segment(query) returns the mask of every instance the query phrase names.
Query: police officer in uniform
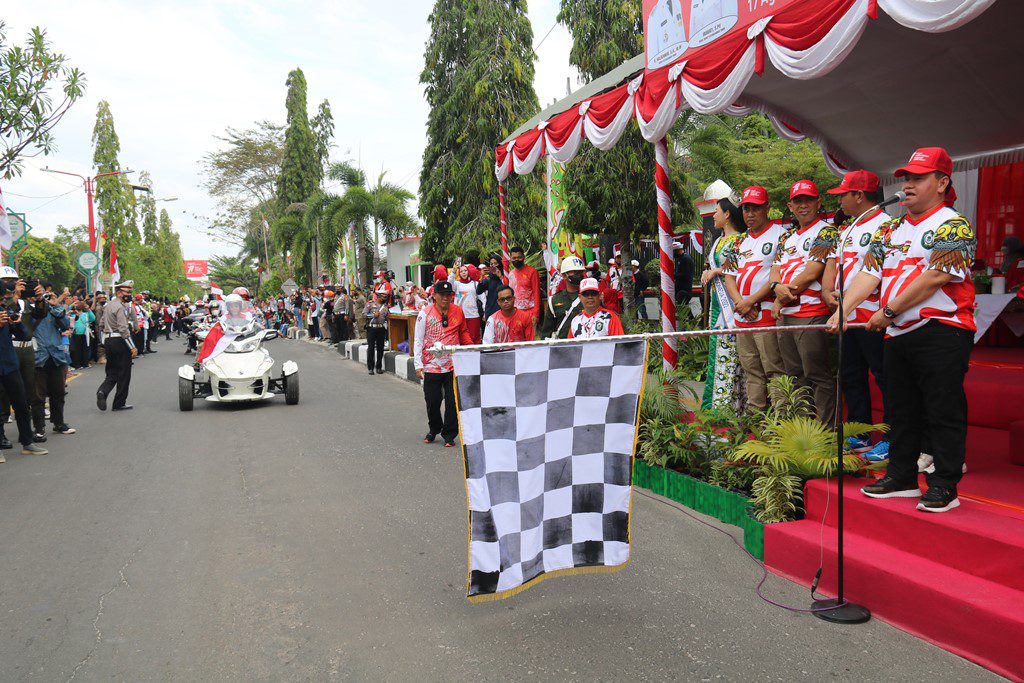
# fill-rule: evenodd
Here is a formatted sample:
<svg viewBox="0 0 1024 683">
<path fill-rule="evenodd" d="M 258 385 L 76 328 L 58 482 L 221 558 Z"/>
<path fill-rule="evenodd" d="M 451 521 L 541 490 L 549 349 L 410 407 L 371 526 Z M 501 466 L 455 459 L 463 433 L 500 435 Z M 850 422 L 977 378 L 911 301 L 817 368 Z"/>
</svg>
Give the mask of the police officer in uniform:
<svg viewBox="0 0 1024 683">
<path fill-rule="evenodd" d="M 133 281 L 129 280 L 115 286 L 115 295 L 104 307 L 102 313 L 102 328 L 104 335 L 104 346 L 107 360 L 105 379 L 97 391 L 97 404 L 100 410 L 106 410 L 108 393 L 116 387 L 112 410 L 116 411 L 133 409 L 126 403 L 131 377 L 132 359 L 137 356 L 138 351 L 132 339 L 132 334 L 137 324 L 131 310 Z"/>
<path fill-rule="evenodd" d="M 560 273 L 566 282 L 566 289 L 556 293 L 548 299 L 548 307 L 550 315 L 546 315 L 541 330 L 540 338 L 550 338 L 567 339 L 569 332 L 569 323 L 574 316 L 582 311 L 579 296 L 580 285 L 586 273 L 586 265 L 579 257 L 570 256 L 563 259 L 560 268 Z"/>
</svg>

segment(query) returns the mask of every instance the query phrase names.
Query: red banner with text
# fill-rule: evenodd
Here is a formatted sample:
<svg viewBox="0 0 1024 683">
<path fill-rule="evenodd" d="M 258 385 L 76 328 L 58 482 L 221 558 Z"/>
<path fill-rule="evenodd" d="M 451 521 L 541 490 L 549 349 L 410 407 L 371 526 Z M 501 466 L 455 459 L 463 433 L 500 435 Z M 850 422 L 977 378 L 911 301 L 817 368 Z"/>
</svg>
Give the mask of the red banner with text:
<svg viewBox="0 0 1024 683">
<path fill-rule="evenodd" d="M 199 279 L 208 276 L 209 268 L 209 262 L 206 260 L 184 260 L 184 266 L 186 277 L 192 279 Z"/>
</svg>

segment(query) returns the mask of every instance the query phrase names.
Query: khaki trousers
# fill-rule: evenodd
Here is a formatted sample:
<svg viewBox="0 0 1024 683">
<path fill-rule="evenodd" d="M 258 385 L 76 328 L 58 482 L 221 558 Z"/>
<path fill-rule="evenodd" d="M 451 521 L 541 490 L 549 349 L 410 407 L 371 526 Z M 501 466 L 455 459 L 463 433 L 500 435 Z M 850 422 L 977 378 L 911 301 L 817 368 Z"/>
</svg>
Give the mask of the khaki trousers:
<svg viewBox="0 0 1024 683">
<path fill-rule="evenodd" d="M 780 353 L 778 337 L 775 332 L 760 332 L 736 335 L 738 359 L 746 377 L 747 402 L 750 407 L 762 411 L 768 409 L 768 381 L 774 377 L 785 374 L 785 367 Z"/>
<path fill-rule="evenodd" d="M 806 387 L 810 390 L 815 414 L 818 420 L 828 425 L 833 425 L 836 405 L 836 387 L 835 376 L 830 366 L 829 346 L 836 338 L 823 331 L 802 331 L 798 332 L 778 334 L 779 344 L 786 373 L 794 378 L 796 385 Z M 800 318 L 783 314 L 779 322 L 780 326 L 821 325 L 827 322 L 829 316 L 806 317 Z"/>
</svg>

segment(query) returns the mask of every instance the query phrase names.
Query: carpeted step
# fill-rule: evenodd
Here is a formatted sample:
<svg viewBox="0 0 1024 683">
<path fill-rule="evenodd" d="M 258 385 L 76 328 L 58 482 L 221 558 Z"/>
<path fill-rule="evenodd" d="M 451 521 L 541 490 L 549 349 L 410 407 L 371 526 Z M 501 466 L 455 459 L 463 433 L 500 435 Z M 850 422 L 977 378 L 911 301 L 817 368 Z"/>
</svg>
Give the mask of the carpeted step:
<svg viewBox="0 0 1024 683">
<path fill-rule="evenodd" d="M 866 606 L 878 618 L 1012 679 L 1024 679 L 1024 657 L 1020 655 L 1024 631 L 1024 592 L 1006 586 L 858 534 L 847 532 L 845 539 L 845 594 L 848 599 Z M 819 565 L 821 530 L 820 522 L 808 520 L 770 525 L 765 528 L 765 564 L 773 572 L 808 587 Z M 833 527 L 826 527 L 824 535 L 824 572 L 818 592 L 836 595 L 836 541 Z M 975 570 L 994 558 L 987 555 L 973 558 Z M 933 535 L 933 543 L 944 544 L 941 534 Z M 1024 555 L 1024 547 L 1013 553 L 1018 560 Z M 884 525 L 877 523 L 868 528 L 872 533 Z"/>
<path fill-rule="evenodd" d="M 846 530 L 869 536 L 872 540 L 1014 589 L 1024 592 L 1024 518 L 1016 517 L 1012 512 L 962 499 L 960 507 L 941 515 L 916 510 L 917 499 L 871 499 L 861 494 L 858 489 L 868 480 L 847 478 L 844 494 Z M 805 490 L 806 519 L 818 526 L 827 507 L 826 534 L 834 537 L 837 513 L 837 488 L 834 479 L 828 487 L 822 479 L 809 481 Z"/>
</svg>

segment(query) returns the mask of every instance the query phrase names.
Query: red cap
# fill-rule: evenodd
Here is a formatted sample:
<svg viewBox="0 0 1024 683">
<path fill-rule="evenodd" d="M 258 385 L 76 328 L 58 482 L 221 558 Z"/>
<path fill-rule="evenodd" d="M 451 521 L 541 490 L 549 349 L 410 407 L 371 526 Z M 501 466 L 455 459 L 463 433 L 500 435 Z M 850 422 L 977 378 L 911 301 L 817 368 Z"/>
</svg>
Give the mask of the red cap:
<svg viewBox="0 0 1024 683">
<path fill-rule="evenodd" d="M 871 172 L 864 170 L 858 170 L 846 173 L 840 185 L 836 188 L 828 190 L 828 194 L 838 195 L 854 191 L 860 191 L 868 193 L 875 192 L 878 190 L 880 183 L 878 176 Z"/>
<path fill-rule="evenodd" d="M 953 164 L 947 151 L 940 147 L 919 148 L 914 152 L 906 166 L 896 170 L 893 174 L 897 177 L 901 177 L 907 174 L 924 174 L 936 171 L 952 176 Z"/>
<path fill-rule="evenodd" d="M 800 196 L 808 196 L 816 198 L 820 197 L 818 189 L 815 183 L 809 180 L 799 180 L 791 186 L 790 199 Z"/>
<path fill-rule="evenodd" d="M 910 174 L 924 174 L 937 171 L 951 177 L 953 170 L 953 164 L 951 158 L 946 150 L 940 147 L 918 148 L 912 155 L 906 166 L 894 171 L 894 176 L 901 177 Z M 946 190 L 945 201 L 946 206 L 953 206 L 957 196 L 956 192 L 951 183 Z"/>
<path fill-rule="evenodd" d="M 751 186 L 744 189 L 740 202 L 740 205 L 746 204 L 767 205 L 769 202 L 768 192 L 763 186 Z"/>
</svg>

